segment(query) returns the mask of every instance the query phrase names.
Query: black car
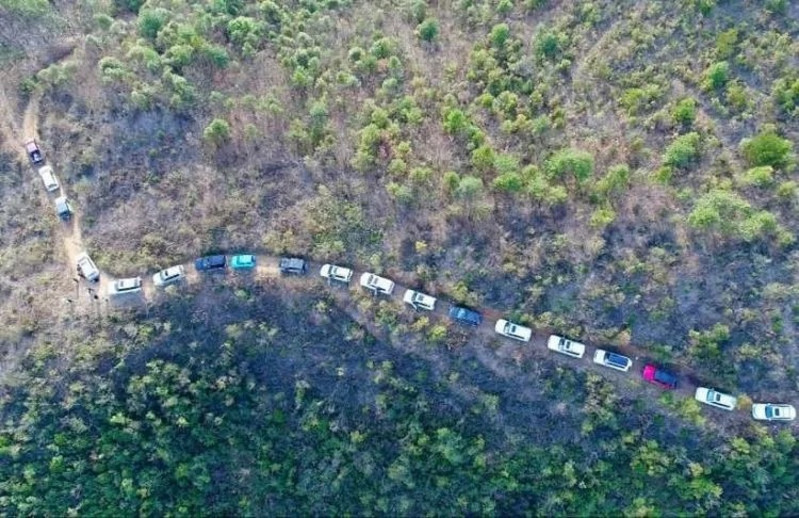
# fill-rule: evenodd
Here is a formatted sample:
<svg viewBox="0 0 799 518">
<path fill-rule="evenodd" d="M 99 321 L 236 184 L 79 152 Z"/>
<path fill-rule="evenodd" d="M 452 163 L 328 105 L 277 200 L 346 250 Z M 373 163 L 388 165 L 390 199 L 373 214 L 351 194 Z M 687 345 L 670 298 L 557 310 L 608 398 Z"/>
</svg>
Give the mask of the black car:
<svg viewBox="0 0 799 518">
<path fill-rule="evenodd" d="M 227 265 L 226 255 L 214 255 L 212 256 L 207 256 L 199 258 L 195 260 L 195 267 L 197 271 L 207 271 L 212 270 L 225 269 Z"/>
<path fill-rule="evenodd" d="M 279 268 L 282 274 L 296 274 L 303 275 L 307 273 L 308 269 L 308 262 L 302 258 L 290 257 L 282 257 L 279 262 Z"/>
<path fill-rule="evenodd" d="M 457 322 L 473 326 L 479 326 L 482 321 L 482 315 L 478 312 L 462 306 L 454 306 L 450 309 L 449 314 L 450 318 Z"/>
</svg>

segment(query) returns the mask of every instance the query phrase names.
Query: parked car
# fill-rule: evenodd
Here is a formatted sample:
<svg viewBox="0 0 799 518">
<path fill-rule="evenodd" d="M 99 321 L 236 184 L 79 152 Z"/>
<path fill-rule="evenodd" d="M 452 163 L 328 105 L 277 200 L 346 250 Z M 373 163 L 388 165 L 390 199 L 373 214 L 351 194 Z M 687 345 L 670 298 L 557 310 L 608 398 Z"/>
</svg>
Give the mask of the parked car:
<svg viewBox="0 0 799 518">
<path fill-rule="evenodd" d="M 408 289 L 404 294 L 403 301 L 416 309 L 422 309 L 430 311 L 434 311 L 436 302 L 436 298 L 417 291 Z"/>
<path fill-rule="evenodd" d="M 585 352 L 585 345 L 581 343 L 572 341 L 556 335 L 551 335 L 548 340 L 547 348 L 551 350 L 570 356 L 577 358 L 582 358 Z"/>
<path fill-rule="evenodd" d="M 237 255 L 232 257 L 231 260 L 230 265 L 232 269 L 240 270 L 243 269 L 253 269 L 256 265 L 256 257 L 253 255 L 246 255 Z"/>
<path fill-rule="evenodd" d="M 53 192 L 58 190 L 60 186 L 54 174 L 52 167 L 48 165 L 46 165 L 39 168 L 38 172 L 47 191 L 49 192 Z"/>
<path fill-rule="evenodd" d="M 320 275 L 324 278 L 345 283 L 349 283 L 353 275 L 353 271 L 347 268 L 329 264 L 324 264 L 320 270 Z"/>
<path fill-rule="evenodd" d="M 796 417 L 796 410 L 794 406 L 787 404 L 767 404 L 752 404 L 752 417 L 757 420 L 778 421 L 793 421 Z"/>
<path fill-rule="evenodd" d="M 478 312 L 462 306 L 452 306 L 449 311 L 449 315 L 451 319 L 457 322 L 473 326 L 479 326 L 482 321 L 482 315 Z"/>
<path fill-rule="evenodd" d="M 308 269 L 308 262 L 302 258 L 292 257 L 282 257 L 279 262 L 279 269 L 282 274 L 294 274 L 303 275 L 307 273 Z"/>
<path fill-rule="evenodd" d="M 594 356 L 593 361 L 598 364 L 624 372 L 627 372 L 630 368 L 632 364 L 632 360 L 628 357 L 615 353 L 600 349 L 596 349 Z"/>
<path fill-rule="evenodd" d="M 80 276 L 91 282 L 97 282 L 100 277 L 100 272 L 96 265 L 86 252 L 80 253 L 77 258 L 77 267 Z"/>
<path fill-rule="evenodd" d="M 128 294 L 141 292 L 142 288 L 142 281 L 141 277 L 119 279 L 110 283 L 107 290 L 109 296 Z"/>
<path fill-rule="evenodd" d="M 30 138 L 25 144 L 26 151 L 32 163 L 37 165 L 43 163 L 44 161 L 43 155 L 35 140 Z"/>
<path fill-rule="evenodd" d="M 392 294 L 395 286 L 395 282 L 368 272 L 363 274 L 360 279 L 360 285 L 365 288 L 372 291 L 375 295 L 379 294 L 390 295 Z"/>
<path fill-rule="evenodd" d="M 659 386 L 665 389 L 675 389 L 677 385 L 677 378 L 673 374 L 658 368 L 652 364 L 647 364 L 644 368 L 642 375 L 643 379 L 646 381 Z"/>
<path fill-rule="evenodd" d="M 711 388 L 697 387 L 695 394 L 695 398 L 697 401 L 729 411 L 734 410 L 737 404 L 737 398 L 717 391 Z"/>
<path fill-rule="evenodd" d="M 71 204 L 68 200 L 66 196 L 61 196 L 57 198 L 54 201 L 56 209 L 56 212 L 60 219 L 64 221 L 68 221 L 71 217 L 73 210 Z"/>
<path fill-rule="evenodd" d="M 520 326 L 503 319 L 496 321 L 495 330 L 498 334 L 511 338 L 525 342 L 529 341 L 532 334 L 532 330 L 526 327 Z"/>
<path fill-rule="evenodd" d="M 198 272 L 203 271 L 220 270 L 226 268 L 227 264 L 226 255 L 213 255 L 209 256 L 201 257 L 195 260 L 195 268 Z"/>
<path fill-rule="evenodd" d="M 156 287 L 160 287 L 177 282 L 186 276 L 185 269 L 182 265 L 177 265 L 163 270 L 153 275 L 153 282 Z"/>
</svg>

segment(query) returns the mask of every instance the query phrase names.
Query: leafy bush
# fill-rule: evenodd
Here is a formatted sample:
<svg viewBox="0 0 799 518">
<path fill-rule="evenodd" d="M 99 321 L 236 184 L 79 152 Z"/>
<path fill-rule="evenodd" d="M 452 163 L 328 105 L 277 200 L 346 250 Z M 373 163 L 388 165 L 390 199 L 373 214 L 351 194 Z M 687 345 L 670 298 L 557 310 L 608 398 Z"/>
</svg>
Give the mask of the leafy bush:
<svg viewBox="0 0 799 518">
<path fill-rule="evenodd" d="M 767 187 L 773 185 L 774 180 L 773 176 L 774 170 L 771 166 L 761 166 L 759 167 L 751 168 L 743 174 L 742 181 L 745 185 L 753 185 L 759 187 Z"/>
<path fill-rule="evenodd" d="M 525 183 L 521 175 L 515 172 L 507 172 L 494 179 L 492 186 L 498 191 L 512 193 L 517 193 L 522 191 L 525 185 Z"/>
<path fill-rule="evenodd" d="M 491 31 L 489 36 L 489 40 L 492 47 L 499 49 L 503 48 L 510 38 L 510 29 L 508 25 L 504 23 L 502 23 L 494 26 Z"/>
<path fill-rule="evenodd" d="M 225 119 L 215 118 L 211 122 L 203 131 L 203 135 L 204 139 L 216 147 L 220 146 L 230 139 L 230 128 L 229 124 Z"/>
<path fill-rule="evenodd" d="M 726 85 L 730 78 L 729 64 L 726 60 L 712 64 L 707 70 L 705 74 L 705 81 L 704 85 L 707 90 L 720 90 Z"/>
<path fill-rule="evenodd" d="M 776 130 L 772 127 L 767 127 L 757 135 L 749 139 L 744 139 L 741 143 L 741 149 L 744 156 L 751 166 L 771 166 L 777 168 L 785 167 L 791 162 L 791 154 L 793 147 L 792 143 L 776 134 Z"/>
<path fill-rule="evenodd" d="M 692 125 L 696 117 L 696 112 L 697 104 L 695 99 L 691 98 L 684 98 L 677 103 L 673 108 L 671 112 L 672 117 L 676 123 L 684 127 L 688 127 Z"/>
<path fill-rule="evenodd" d="M 779 225 L 774 215 L 767 211 L 755 211 L 748 202 L 735 193 L 721 189 L 713 189 L 699 198 L 687 220 L 690 226 L 702 230 L 717 231 L 726 236 L 741 238 L 745 241 L 750 242 L 771 235 L 777 235 L 779 244 L 784 245 L 790 244 L 793 240 L 792 235 Z"/>
<path fill-rule="evenodd" d="M 630 182 L 630 168 L 625 164 L 618 164 L 611 167 L 605 176 L 596 183 L 596 191 L 603 196 L 614 193 L 619 193 L 626 189 Z"/>
<path fill-rule="evenodd" d="M 625 90 L 620 101 L 622 106 L 626 109 L 629 115 L 633 116 L 643 111 L 649 110 L 654 107 L 654 102 L 663 96 L 663 89 L 658 85 L 651 84 L 641 88 L 632 88 Z"/>
<path fill-rule="evenodd" d="M 438 38 L 440 31 L 439 21 L 435 18 L 427 18 L 418 25 L 416 31 L 417 36 L 422 40 L 426 42 L 433 42 Z"/>
<path fill-rule="evenodd" d="M 687 134 L 677 137 L 674 142 L 667 147 L 664 158 L 664 164 L 678 168 L 686 168 L 699 157 L 699 148 L 700 136 L 695 131 Z"/>
<path fill-rule="evenodd" d="M 29 17 L 42 16 L 50 7 L 48 0 L 0 0 L 0 10 L 7 10 L 10 14 L 14 14 Z"/>
<path fill-rule="evenodd" d="M 170 18 L 170 13 L 167 9 L 160 8 L 148 9 L 150 8 L 143 9 L 139 12 L 138 21 L 138 29 L 140 34 L 144 37 L 154 41 L 158 33 Z"/>
<path fill-rule="evenodd" d="M 776 102 L 780 109 L 790 115 L 796 117 L 799 113 L 797 109 L 799 106 L 799 78 L 780 78 L 775 83 L 773 93 Z"/>
<path fill-rule="evenodd" d="M 593 156 L 589 153 L 582 150 L 567 148 L 557 152 L 547 161 L 546 168 L 550 178 L 561 178 L 567 174 L 573 175 L 578 182 L 583 182 L 589 178 L 593 173 L 594 163 Z"/>
</svg>

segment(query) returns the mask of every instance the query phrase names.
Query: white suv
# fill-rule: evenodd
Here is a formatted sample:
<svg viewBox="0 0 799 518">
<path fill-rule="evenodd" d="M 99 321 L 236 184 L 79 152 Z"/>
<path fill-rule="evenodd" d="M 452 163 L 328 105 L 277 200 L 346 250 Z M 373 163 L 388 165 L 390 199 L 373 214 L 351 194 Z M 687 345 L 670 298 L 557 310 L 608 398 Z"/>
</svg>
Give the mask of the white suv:
<svg viewBox="0 0 799 518">
<path fill-rule="evenodd" d="M 153 275 L 153 282 L 156 287 L 160 287 L 177 282 L 186 276 L 183 265 L 177 265 L 163 270 Z"/>
<path fill-rule="evenodd" d="M 529 328 L 517 325 L 503 319 L 496 321 L 495 330 L 498 334 L 511 338 L 525 342 L 529 341 L 533 331 Z"/>
<path fill-rule="evenodd" d="M 786 404 L 761 404 L 752 404 L 752 417 L 757 420 L 778 421 L 793 421 L 796 417 L 796 409 L 792 405 Z"/>
<path fill-rule="evenodd" d="M 404 294 L 403 301 L 416 309 L 422 309 L 430 311 L 435 311 L 436 298 L 417 291 L 408 289 Z"/>
<path fill-rule="evenodd" d="M 737 398 L 717 391 L 711 388 L 697 387 L 695 394 L 695 399 L 700 402 L 719 408 L 730 411 L 734 410 L 737 404 Z"/>
<path fill-rule="evenodd" d="M 379 294 L 392 295 L 395 285 L 393 281 L 368 272 L 363 274 L 360 279 L 360 285 L 365 288 L 374 292 L 375 295 L 381 293 Z"/>
<path fill-rule="evenodd" d="M 582 358 L 586 348 L 584 344 L 566 339 L 566 338 L 555 335 L 551 335 L 548 340 L 548 344 L 547 345 L 548 349 L 570 356 L 577 358 Z"/>
<path fill-rule="evenodd" d="M 54 174 L 51 166 L 46 165 L 39 168 L 38 172 L 47 191 L 52 192 L 59 190 L 59 184 Z"/>
<path fill-rule="evenodd" d="M 77 256 L 77 266 L 80 276 L 92 282 L 97 282 L 101 276 L 98 268 L 86 252 L 83 252 Z"/>
<path fill-rule="evenodd" d="M 119 279 L 110 283 L 108 287 L 108 295 L 111 296 L 133 293 L 139 293 L 142 289 L 142 281 L 141 277 Z"/>
<path fill-rule="evenodd" d="M 593 359 L 594 363 L 601 365 L 624 372 L 627 372 L 630 368 L 632 364 L 632 360 L 628 357 L 601 349 L 596 349 Z"/>
<path fill-rule="evenodd" d="M 350 269 L 330 264 L 326 264 L 321 267 L 320 274 L 323 278 L 330 280 L 334 280 L 345 283 L 349 283 L 354 272 Z"/>
</svg>

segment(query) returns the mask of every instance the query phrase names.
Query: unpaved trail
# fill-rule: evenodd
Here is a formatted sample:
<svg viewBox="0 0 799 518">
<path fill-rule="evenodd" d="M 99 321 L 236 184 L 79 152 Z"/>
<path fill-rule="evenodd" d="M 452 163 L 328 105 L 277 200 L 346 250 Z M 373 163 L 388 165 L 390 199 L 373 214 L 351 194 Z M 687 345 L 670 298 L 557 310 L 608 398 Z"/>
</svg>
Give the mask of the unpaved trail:
<svg viewBox="0 0 799 518">
<path fill-rule="evenodd" d="M 21 130 L 16 123 L 17 117 L 14 111 L 13 106 L 6 94 L 4 85 L 0 81 L 0 134 L 2 138 L 0 141 L 8 151 L 14 153 L 21 161 L 28 161 L 23 146 L 24 142 L 19 139 L 25 137 L 21 135 Z"/>
<path fill-rule="evenodd" d="M 23 134 L 26 139 L 38 139 L 38 119 L 40 94 L 35 92 L 32 96 L 25 110 L 23 118 Z"/>
<path fill-rule="evenodd" d="M 517 364 L 526 357 L 537 356 L 577 369 L 594 371 L 613 383 L 626 395 L 631 397 L 640 393 L 641 387 L 653 394 L 652 387 L 642 387 L 643 383 L 634 378 L 648 357 L 647 352 L 632 345 L 625 346 L 624 352 L 634 358 L 635 369 L 623 375 L 591 363 L 594 347 L 589 347 L 583 360 L 574 360 L 546 351 L 546 340 L 550 330 L 538 329 L 529 344 L 509 346 L 505 344 L 494 350 L 485 345 L 508 340 L 494 334 L 493 323 L 504 314 L 494 308 L 478 308 L 486 318 L 469 342 L 476 359 L 495 375 L 502 378 L 529 377 Z M 15 121 L 14 111 L 4 90 L 0 84 L 0 130 L 7 145 L 14 148 L 17 155 L 23 163 L 29 163 L 20 138 L 36 138 L 38 134 L 39 95 L 32 96 L 24 112 L 22 129 Z M 85 250 L 82 235 L 80 214 L 75 213 L 69 223 L 63 225 L 59 231 L 66 260 L 65 271 L 74 279 L 78 255 Z M 354 301 L 350 288 L 341 286 L 345 289 L 332 289 L 334 298 L 347 315 L 372 333 L 399 347 L 394 338 L 360 311 Z M 77 303 L 84 309 L 93 306 L 98 310 L 103 301 L 109 302 L 108 307 L 123 307 L 116 300 L 111 303 L 106 297 L 108 284 L 114 280 L 103 272 L 99 284 L 79 281 L 78 292 L 89 290 L 89 295 L 78 296 Z M 282 278 L 277 266 L 279 257 L 259 254 L 252 282 Z M 730 433 L 740 425 L 752 421 L 743 410 L 723 416 L 707 416 L 714 430 Z M 679 398 L 690 398 L 696 386 L 697 375 L 687 366 L 679 365 L 680 388 L 674 395 Z M 147 306 L 158 299 L 156 290 L 149 278 L 144 281 L 143 292 L 133 302 Z M 207 274 L 196 272 L 192 264 L 186 264 L 187 282 L 191 284 L 201 283 Z M 429 313 L 436 319 L 443 320 L 447 319 L 446 301 L 440 300 L 435 311 Z M 396 294 L 402 295 L 407 288 L 396 284 L 393 302 L 408 310 Z M 313 262 L 309 264 L 311 274 L 302 281 L 310 284 L 321 264 Z M 464 395 L 476 393 L 474 387 L 464 385 L 457 389 Z M 443 368 L 436 354 L 424 355 L 438 367 Z M 520 387 L 520 393 L 531 399 L 538 397 L 534 391 L 527 393 Z M 68 196 L 67 186 L 62 183 L 61 194 Z M 799 423 L 794 423 L 793 428 L 799 430 Z M 636 394 L 631 394 L 632 386 L 637 390 Z M 707 413 L 718 412 L 708 408 Z"/>
</svg>

